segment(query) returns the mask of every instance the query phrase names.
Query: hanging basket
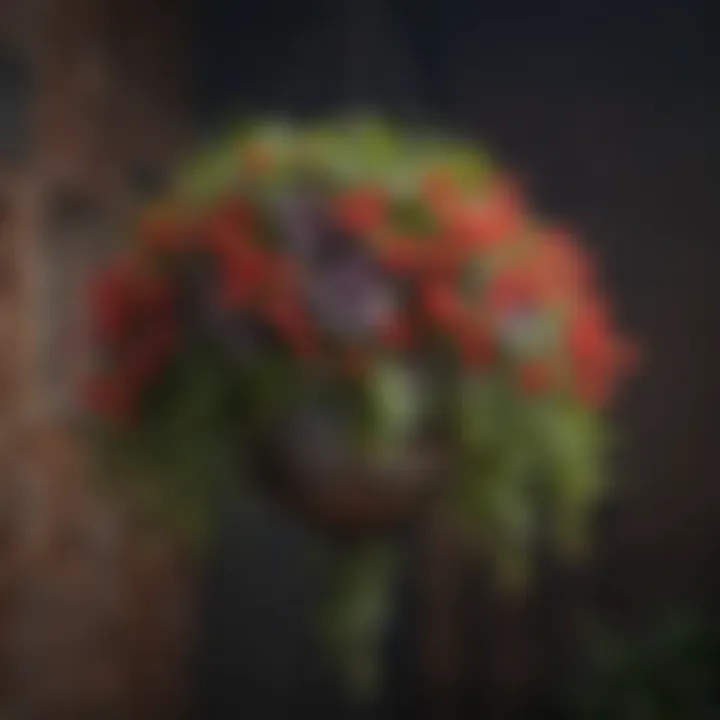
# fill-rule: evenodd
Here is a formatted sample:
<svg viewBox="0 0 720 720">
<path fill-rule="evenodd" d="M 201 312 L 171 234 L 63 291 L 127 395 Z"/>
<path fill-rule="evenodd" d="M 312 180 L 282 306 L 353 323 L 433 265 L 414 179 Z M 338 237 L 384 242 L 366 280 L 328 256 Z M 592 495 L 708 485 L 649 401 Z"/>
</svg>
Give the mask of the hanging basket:
<svg viewBox="0 0 720 720">
<path fill-rule="evenodd" d="M 382 536 L 394 533 L 411 524 L 441 495 L 449 476 L 449 461 L 442 449 L 428 445 L 409 448 L 395 461 L 381 465 L 371 463 L 368 458 L 348 450 L 331 464 L 303 454 L 294 453 L 292 449 L 275 444 L 260 454 L 256 476 L 263 479 L 266 487 L 276 500 L 318 528 L 334 535 L 347 537 Z"/>
<path fill-rule="evenodd" d="M 98 364 L 86 396 L 100 441 L 114 456 L 142 468 L 142 482 L 155 483 L 167 507 L 199 509 L 213 478 L 218 437 L 262 461 L 264 481 L 276 496 L 324 528 L 353 533 L 383 532 L 417 515 L 428 501 L 445 503 L 505 562 L 514 563 L 526 552 L 539 525 L 548 517 L 561 542 L 576 545 L 601 484 L 606 441 L 602 412 L 632 361 L 632 349 L 615 331 L 607 301 L 589 258 L 572 236 L 538 218 L 508 176 L 470 145 L 430 133 L 400 132 L 371 119 L 309 125 L 257 124 L 225 137 L 185 168 L 170 191 L 142 214 L 126 248 L 97 276 L 92 299 Z"/>
</svg>

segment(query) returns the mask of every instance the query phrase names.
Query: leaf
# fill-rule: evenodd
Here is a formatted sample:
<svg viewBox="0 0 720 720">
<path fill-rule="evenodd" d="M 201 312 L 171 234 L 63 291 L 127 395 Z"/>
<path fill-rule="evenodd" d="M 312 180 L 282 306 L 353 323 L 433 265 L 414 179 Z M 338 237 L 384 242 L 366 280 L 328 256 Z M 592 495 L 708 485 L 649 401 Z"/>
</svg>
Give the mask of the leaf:
<svg viewBox="0 0 720 720">
<path fill-rule="evenodd" d="M 375 364 L 369 377 L 369 396 L 373 443 L 381 453 L 402 452 L 407 448 L 409 439 L 417 429 L 423 410 L 423 389 L 416 373 L 400 362 L 385 360 Z"/>
<path fill-rule="evenodd" d="M 383 672 L 383 641 L 390 616 L 397 569 L 397 554 L 390 543 L 375 540 L 357 542 L 338 547 L 328 560 L 326 593 L 319 620 L 326 646 L 341 672 L 341 679 L 351 695 L 360 700 L 372 699 L 378 692 Z"/>
</svg>

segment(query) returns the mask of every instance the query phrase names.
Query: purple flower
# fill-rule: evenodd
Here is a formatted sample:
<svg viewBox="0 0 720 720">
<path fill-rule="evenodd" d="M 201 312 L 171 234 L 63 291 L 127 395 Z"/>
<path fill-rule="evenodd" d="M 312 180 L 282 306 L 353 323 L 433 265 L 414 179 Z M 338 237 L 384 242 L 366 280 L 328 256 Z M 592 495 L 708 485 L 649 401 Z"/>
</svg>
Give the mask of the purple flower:
<svg viewBox="0 0 720 720">
<path fill-rule="evenodd" d="M 390 278 L 373 259 L 358 239 L 336 228 L 325 211 L 322 203 L 314 196 L 295 196 L 284 201 L 280 209 L 280 230 L 287 249 L 297 257 L 304 271 L 305 292 L 318 322 L 332 332 L 344 335 L 361 336 L 371 333 L 381 326 L 393 310 L 394 296 Z"/>
<path fill-rule="evenodd" d="M 390 284 L 379 269 L 370 259 L 359 254 L 351 253 L 346 256 L 335 258 L 323 264 L 314 266 L 309 277 L 309 291 L 312 304 L 319 320 L 333 331 L 343 334 L 354 335 L 362 335 L 371 333 L 381 327 L 393 311 L 394 304 Z"/>
</svg>

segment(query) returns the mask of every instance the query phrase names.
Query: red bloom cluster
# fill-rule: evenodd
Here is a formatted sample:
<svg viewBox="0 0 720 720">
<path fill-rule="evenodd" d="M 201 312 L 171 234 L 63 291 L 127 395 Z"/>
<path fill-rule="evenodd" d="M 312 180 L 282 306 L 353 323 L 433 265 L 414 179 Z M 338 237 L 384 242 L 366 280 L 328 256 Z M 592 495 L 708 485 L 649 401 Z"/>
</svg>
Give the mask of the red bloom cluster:
<svg viewBox="0 0 720 720">
<path fill-rule="evenodd" d="M 425 237 L 412 237 L 389 230 L 388 201 L 378 192 L 365 189 L 349 193 L 338 200 L 336 215 L 349 231 L 368 238 L 380 261 L 390 272 L 415 282 L 420 313 L 411 303 L 388 326 L 382 338 L 392 348 L 408 349 L 427 330 L 453 340 L 466 367 L 484 370 L 496 362 L 501 350 L 496 330 L 505 318 L 524 313 L 531 315 L 556 310 L 565 316 L 567 367 L 557 360 L 564 348 L 558 347 L 547 357 L 516 358 L 518 386 L 531 396 L 564 385 L 583 401 L 598 407 L 610 399 L 618 378 L 632 366 L 634 350 L 617 337 L 595 282 L 591 259 L 566 231 L 537 229 L 532 226 L 517 190 L 507 179 L 496 183 L 480 200 L 464 198 L 446 174 L 435 173 L 428 177 L 423 190 L 427 201 L 435 214 L 436 226 Z M 470 262 L 488 262 L 491 269 L 480 294 L 464 291 L 461 277 Z M 511 255 L 503 262 L 503 252 Z"/>
<path fill-rule="evenodd" d="M 568 335 L 568 348 L 573 370 L 574 390 L 583 401 L 593 405 L 603 405 L 612 397 L 616 382 L 621 375 L 633 368 L 637 361 L 637 351 L 628 343 L 618 338 L 612 328 L 608 312 L 605 306 L 597 300 L 587 299 L 573 309 Z"/>
<path fill-rule="evenodd" d="M 301 357 L 311 357 L 315 352 L 316 340 L 312 326 L 304 310 L 298 279 L 299 272 L 288 258 L 258 241 L 259 232 L 252 208 L 235 200 L 218 205 L 200 225 L 198 233 L 202 250 L 210 253 L 214 258 L 219 277 L 217 302 L 224 311 L 232 313 L 241 310 L 253 311 L 272 325 Z"/>
<path fill-rule="evenodd" d="M 362 236 L 375 231 L 384 221 L 388 203 L 385 193 L 373 187 L 361 187 L 342 194 L 336 199 L 334 206 L 334 217 L 337 223 L 345 227 L 350 231 Z"/>
<path fill-rule="evenodd" d="M 131 258 L 123 258 L 99 272 L 92 282 L 90 295 L 93 336 L 100 350 L 99 369 L 87 388 L 87 400 L 93 411 L 113 422 L 128 421 L 137 409 L 143 391 L 161 372 L 180 345 L 180 330 L 175 303 L 177 279 L 168 260 L 194 262 L 200 257 L 211 258 L 216 275 L 215 301 L 219 310 L 226 313 L 248 311 L 265 320 L 288 344 L 299 357 L 309 358 L 315 355 L 317 340 L 313 327 L 304 311 L 296 270 L 288 259 L 259 242 L 252 207 L 232 200 L 220 203 L 192 223 L 167 207 L 155 209 L 141 226 L 140 251 Z"/>
<path fill-rule="evenodd" d="M 91 329 L 102 351 L 100 370 L 89 384 L 87 400 L 93 410 L 116 421 L 125 421 L 129 419 L 145 386 L 160 373 L 178 343 L 180 330 L 175 312 L 172 288 L 165 279 L 148 273 L 124 259 L 103 270 L 95 279 L 91 288 Z"/>
<path fill-rule="evenodd" d="M 366 185 L 340 193 L 329 200 L 332 219 L 375 253 L 376 259 L 402 290 L 403 300 L 378 330 L 377 344 L 347 346 L 323 340 L 308 311 L 300 279 L 300 267 L 265 238 L 258 208 L 250 200 L 223 199 L 191 221 L 174 207 L 164 206 L 154 209 L 141 226 L 141 250 L 131 262 L 125 258 L 99 275 L 92 289 L 93 329 L 102 351 L 101 372 L 90 388 L 92 408 L 115 421 L 130 418 L 145 387 L 160 374 L 179 345 L 180 329 L 174 301 L 177 262 L 194 262 L 199 255 L 211 259 L 216 275 L 213 299 L 221 313 L 243 312 L 265 321 L 300 359 L 317 358 L 320 350 L 338 349 L 327 358 L 344 372 L 362 375 L 377 351 L 417 352 L 437 341 L 455 348 L 461 365 L 473 371 L 485 370 L 506 358 L 499 327 L 510 318 L 559 311 L 564 319 L 565 339 L 544 355 L 510 358 L 519 388 L 530 396 L 565 387 L 586 403 L 599 406 L 610 397 L 618 376 L 630 363 L 632 352 L 616 336 L 594 279 L 589 258 L 565 232 L 535 229 L 515 187 L 504 179 L 476 198 L 460 192 L 449 176 L 438 172 L 426 178 L 419 201 L 427 205 L 432 221 L 426 231 L 410 233 L 394 226 L 391 197 L 384 190 Z M 244 158 L 256 169 L 267 164 L 260 155 Z M 474 282 L 465 282 L 470 267 Z"/>
</svg>

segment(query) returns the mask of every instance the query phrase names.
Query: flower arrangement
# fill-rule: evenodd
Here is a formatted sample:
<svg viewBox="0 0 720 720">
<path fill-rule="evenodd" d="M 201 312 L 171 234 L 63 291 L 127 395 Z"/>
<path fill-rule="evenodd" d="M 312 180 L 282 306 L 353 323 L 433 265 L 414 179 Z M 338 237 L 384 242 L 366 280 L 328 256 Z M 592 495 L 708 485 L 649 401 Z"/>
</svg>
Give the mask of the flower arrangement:
<svg viewBox="0 0 720 720">
<path fill-rule="evenodd" d="M 131 242 L 95 280 L 91 305 L 99 362 L 87 396 L 104 438 L 144 469 L 143 482 L 158 488 L 163 504 L 198 509 L 211 483 L 219 439 L 249 450 L 269 435 L 291 438 L 298 453 L 325 462 L 340 446 L 369 465 L 390 468 L 435 441 L 443 447 L 452 467 L 443 489 L 449 506 L 508 574 L 519 573 L 539 527 L 551 530 L 566 548 L 580 547 L 586 519 L 601 486 L 607 436 L 602 413 L 634 360 L 633 347 L 619 336 L 590 256 L 567 231 L 544 223 L 527 206 L 517 186 L 481 153 L 460 142 L 428 134 L 399 133 L 374 120 L 358 120 L 303 127 L 282 123 L 258 124 L 229 135 L 187 168 L 164 198 L 141 215 Z"/>
</svg>

